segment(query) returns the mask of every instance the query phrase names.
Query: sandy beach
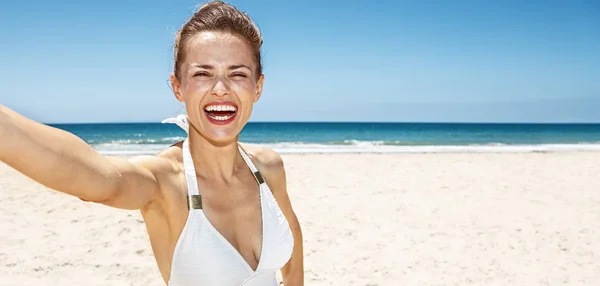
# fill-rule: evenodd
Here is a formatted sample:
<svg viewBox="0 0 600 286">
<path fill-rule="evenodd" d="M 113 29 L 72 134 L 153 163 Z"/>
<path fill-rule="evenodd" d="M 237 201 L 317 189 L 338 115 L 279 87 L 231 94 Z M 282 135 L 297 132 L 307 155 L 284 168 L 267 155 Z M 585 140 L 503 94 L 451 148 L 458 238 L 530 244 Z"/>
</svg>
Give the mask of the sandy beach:
<svg viewBox="0 0 600 286">
<path fill-rule="evenodd" d="M 289 192 L 304 232 L 306 285 L 600 285 L 600 152 L 557 152 L 549 153 L 383 154 L 326 154 L 284 155 L 287 171 Z M 109 285 L 114 286 L 137 285 L 155 286 L 164 285 L 152 255 L 145 227 L 138 212 L 120 210 L 81 201 L 45 188 L 0 163 L 0 285 Z"/>
</svg>

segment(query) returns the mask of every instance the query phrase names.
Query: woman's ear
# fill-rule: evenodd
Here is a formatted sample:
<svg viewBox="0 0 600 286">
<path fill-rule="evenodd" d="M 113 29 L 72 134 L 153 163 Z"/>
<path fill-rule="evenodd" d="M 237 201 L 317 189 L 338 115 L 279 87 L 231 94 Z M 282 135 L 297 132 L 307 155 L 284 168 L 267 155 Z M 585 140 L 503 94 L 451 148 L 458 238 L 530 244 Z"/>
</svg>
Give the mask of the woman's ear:
<svg viewBox="0 0 600 286">
<path fill-rule="evenodd" d="M 261 96 L 262 95 L 264 80 L 264 74 L 261 74 L 257 82 L 256 87 L 256 92 L 254 102 L 257 102 Z"/>
<path fill-rule="evenodd" d="M 184 100 L 181 94 L 181 89 L 180 84 L 178 80 L 174 74 L 170 74 L 170 79 L 172 90 L 177 100 L 181 102 L 184 102 Z"/>
</svg>

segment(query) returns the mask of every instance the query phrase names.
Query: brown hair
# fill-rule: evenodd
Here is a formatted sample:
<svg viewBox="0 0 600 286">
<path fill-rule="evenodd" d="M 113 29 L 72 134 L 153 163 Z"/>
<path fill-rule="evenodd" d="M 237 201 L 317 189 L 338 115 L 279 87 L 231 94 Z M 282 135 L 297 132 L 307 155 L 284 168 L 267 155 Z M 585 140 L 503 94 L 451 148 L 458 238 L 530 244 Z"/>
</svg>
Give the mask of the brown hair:
<svg viewBox="0 0 600 286">
<path fill-rule="evenodd" d="M 175 38 L 174 53 L 174 61 L 175 59 L 174 71 L 175 77 L 179 78 L 180 66 L 185 59 L 186 43 L 197 34 L 204 31 L 225 32 L 240 36 L 248 42 L 253 50 L 254 58 L 257 67 L 256 71 L 258 75 L 262 74 L 262 69 L 261 54 L 260 50 L 263 42 L 259 29 L 246 13 L 242 12 L 233 6 L 220 1 L 212 1 L 200 7 L 200 8 L 183 26 L 177 33 Z"/>
</svg>

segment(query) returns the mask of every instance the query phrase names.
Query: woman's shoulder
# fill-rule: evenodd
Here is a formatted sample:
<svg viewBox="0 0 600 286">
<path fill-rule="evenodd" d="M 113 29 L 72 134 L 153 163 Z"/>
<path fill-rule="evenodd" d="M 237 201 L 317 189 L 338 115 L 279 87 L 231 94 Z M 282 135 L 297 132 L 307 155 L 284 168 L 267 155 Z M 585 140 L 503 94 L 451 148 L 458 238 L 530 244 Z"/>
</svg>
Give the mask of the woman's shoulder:
<svg viewBox="0 0 600 286">
<path fill-rule="evenodd" d="M 156 154 L 150 155 L 140 155 L 129 158 L 129 161 L 137 165 L 146 169 L 152 173 L 156 176 L 166 175 L 171 174 L 176 174 L 180 172 L 182 168 L 181 142 L 179 142 L 170 146 Z"/>
<path fill-rule="evenodd" d="M 245 152 L 249 155 L 253 162 L 261 173 L 269 172 L 270 173 L 275 172 L 282 171 L 284 167 L 284 163 L 282 158 L 280 154 L 272 149 L 265 147 L 257 145 L 245 143 L 240 143 Z"/>
<path fill-rule="evenodd" d="M 280 154 L 272 149 L 256 145 L 248 144 L 240 144 L 249 156 L 256 167 L 275 196 L 276 198 L 280 198 L 286 191 L 286 173 L 283 159 Z"/>
</svg>

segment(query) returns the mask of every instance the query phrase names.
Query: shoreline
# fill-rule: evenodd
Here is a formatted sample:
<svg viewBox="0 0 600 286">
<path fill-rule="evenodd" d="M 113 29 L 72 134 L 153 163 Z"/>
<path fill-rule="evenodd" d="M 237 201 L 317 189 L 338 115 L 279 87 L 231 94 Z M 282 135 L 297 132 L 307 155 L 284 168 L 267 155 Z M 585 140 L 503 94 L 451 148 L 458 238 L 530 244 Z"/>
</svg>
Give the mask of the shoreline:
<svg viewBox="0 0 600 286">
<path fill-rule="evenodd" d="M 551 153 L 574 152 L 600 152 L 600 143 L 564 144 L 509 145 L 503 144 L 473 145 L 423 145 L 411 146 L 367 144 L 359 145 L 339 145 L 286 143 L 282 144 L 268 144 L 239 142 L 243 144 L 257 145 L 269 148 L 281 154 L 294 154 L 298 155 L 303 154 L 368 154 L 465 154 L 488 153 Z M 97 151 L 104 155 L 130 156 L 141 155 L 153 155 L 171 146 L 167 144 L 120 145 L 100 144 L 98 145 L 92 145 Z"/>
</svg>

